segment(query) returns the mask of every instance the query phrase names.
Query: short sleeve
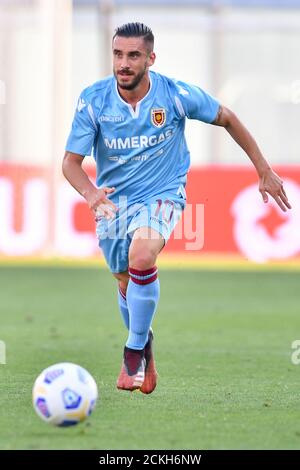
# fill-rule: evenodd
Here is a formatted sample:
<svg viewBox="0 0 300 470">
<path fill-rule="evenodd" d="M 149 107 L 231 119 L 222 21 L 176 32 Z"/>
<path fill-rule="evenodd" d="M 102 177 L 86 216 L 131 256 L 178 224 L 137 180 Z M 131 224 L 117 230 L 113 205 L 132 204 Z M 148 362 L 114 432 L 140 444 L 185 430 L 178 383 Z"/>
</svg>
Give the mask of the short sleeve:
<svg viewBox="0 0 300 470">
<path fill-rule="evenodd" d="M 66 151 L 72 152 L 84 156 L 92 154 L 92 150 L 96 136 L 98 131 L 96 123 L 92 106 L 87 100 L 83 91 L 83 93 L 80 95 L 74 117 L 70 134 L 67 141 L 66 147 Z"/>
<path fill-rule="evenodd" d="M 177 91 L 175 98 L 176 105 L 181 115 L 191 119 L 196 119 L 208 123 L 212 123 L 217 116 L 220 104 L 217 100 L 199 87 L 194 85 L 190 85 L 180 81 L 174 81 Z"/>
</svg>

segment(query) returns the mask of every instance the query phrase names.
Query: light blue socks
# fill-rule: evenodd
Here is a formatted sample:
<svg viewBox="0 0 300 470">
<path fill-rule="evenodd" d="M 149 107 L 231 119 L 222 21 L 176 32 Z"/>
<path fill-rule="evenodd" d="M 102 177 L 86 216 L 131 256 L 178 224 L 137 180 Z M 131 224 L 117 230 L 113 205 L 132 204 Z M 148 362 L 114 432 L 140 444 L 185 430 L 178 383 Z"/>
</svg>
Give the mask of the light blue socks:
<svg viewBox="0 0 300 470">
<path fill-rule="evenodd" d="M 157 275 L 158 271 L 156 266 L 148 270 L 142 271 L 131 268 L 129 268 L 130 279 L 128 285 L 126 295 L 119 289 L 119 304 L 122 317 L 126 326 L 129 330 L 129 334 L 126 346 L 131 349 L 142 350 L 147 342 L 149 330 L 158 304 L 160 290 L 159 281 Z"/>
</svg>

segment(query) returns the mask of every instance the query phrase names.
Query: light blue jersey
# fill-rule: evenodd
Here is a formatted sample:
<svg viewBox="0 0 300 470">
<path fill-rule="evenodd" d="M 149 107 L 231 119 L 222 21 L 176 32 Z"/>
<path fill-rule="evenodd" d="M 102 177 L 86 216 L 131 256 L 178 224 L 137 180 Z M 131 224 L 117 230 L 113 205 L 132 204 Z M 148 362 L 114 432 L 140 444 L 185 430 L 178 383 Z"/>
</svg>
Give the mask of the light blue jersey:
<svg viewBox="0 0 300 470">
<path fill-rule="evenodd" d="M 118 205 L 119 196 L 126 196 L 128 205 L 145 201 L 162 192 L 176 192 L 186 181 L 186 177 L 190 164 L 190 156 L 184 135 L 185 118 L 195 119 L 208 123 L 214 122 L 220 105 L 215 99 L 198 87 L 175 80 L 154 72 L 150 72 L 150 88 L 146 96 L 137 104 L 135 109 L 121 98 L 117 88 L 117 82 L 113 76 L 101 80 L 84 90 L 79 99 L 70 135 L 65 150 L 85 156 L 93 153 L 97 168 L 97 178 L 96 183 L 98 187 L 105 186 L 117 188 L 109 198 Z"/>
</svg>

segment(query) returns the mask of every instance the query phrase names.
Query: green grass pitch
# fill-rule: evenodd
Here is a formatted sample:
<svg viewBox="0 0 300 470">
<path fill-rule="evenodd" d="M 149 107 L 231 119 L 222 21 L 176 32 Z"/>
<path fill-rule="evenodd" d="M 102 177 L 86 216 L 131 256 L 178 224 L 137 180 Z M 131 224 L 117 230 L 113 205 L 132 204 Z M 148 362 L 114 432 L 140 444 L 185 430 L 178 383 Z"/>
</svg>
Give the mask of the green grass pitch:
<svg viewBox="0 0 300 470">
<path fill-rule="evenodd" d="M 172 271 L 160 270 L 161 300 L 154 322 L 156 359 L 160 376 L 157 388 L 152 395 L 118 391 L 115 387 L 126 335 L 117 307 L 115 282 L 108 271 L 91 267 L 80 268 L 40 267 L 0 267 L 0 340 L 5 341 L 7 349 L 7 363 L 0 365 L 0 449 L 300 449 L 300 367 L 291 363 L 291 344 L 296 339 L 300 339 L 299 272 Z M 88 369 L 96 379 L 100 392 L 100 400 L 89 421 L 72 428 L 54 428 L 41 421 L 34 412 L 31 402 L 31 391 L 34 380 L 43 368 L 60 361 L 76 362 Z"/>
</svg>

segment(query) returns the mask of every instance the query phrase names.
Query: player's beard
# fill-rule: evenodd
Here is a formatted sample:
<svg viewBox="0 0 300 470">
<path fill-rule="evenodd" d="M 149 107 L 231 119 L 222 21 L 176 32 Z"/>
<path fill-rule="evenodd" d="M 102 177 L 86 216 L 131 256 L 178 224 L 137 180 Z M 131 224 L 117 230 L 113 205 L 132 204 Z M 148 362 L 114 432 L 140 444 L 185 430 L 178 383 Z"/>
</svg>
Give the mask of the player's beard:
<svg viewBox="0 0 300 470">
<path fill-rule="evenodd" d="M 147 67 L 145 63 L 144 69 L 136 75 L 132 75 L 132 77 L 134 77 L 132 82 L 130 83 L 120 83 L 119 78 L 115 71 L 114 74 L 117 80 L 118 85 L 121 89 L 128 90 L 134 90 L 140 83 L 146 73 Z"/>
</svg>

